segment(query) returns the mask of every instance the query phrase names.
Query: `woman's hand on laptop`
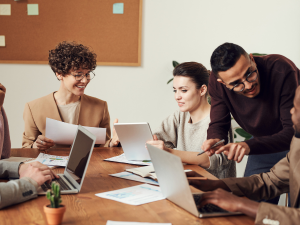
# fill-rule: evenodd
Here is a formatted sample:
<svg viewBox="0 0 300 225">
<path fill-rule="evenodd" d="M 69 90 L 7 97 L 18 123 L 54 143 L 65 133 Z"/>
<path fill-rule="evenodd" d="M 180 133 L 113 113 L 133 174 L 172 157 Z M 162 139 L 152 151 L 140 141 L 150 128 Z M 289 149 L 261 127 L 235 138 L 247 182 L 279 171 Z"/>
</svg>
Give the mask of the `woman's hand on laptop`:
<svg viewBox="0 0 300 225">
<path fill-rule="evenodd" d="M 52 179 L 59 178 L 49 167 L 39 162 L 33 162 L 31 163 L 21 164 L 19 168 L 19 174 L 20 178 L 27 177 L 32 179 L 37 182 L 39 186 L 48 180 L 51 181 Z"/>
<path fill-rule="evenodd" d="M 199 208 L 200 208 L 207 204 L 212 204 L 217 206 L 225 210 L 232 212 L 241 212 L 245 214 L 254 218 L 255 218 L 258 211 L 259 203 L 248 199 L 247 198 L 239 197 L 226 191 L 222 189 L 218 189 L 213 191 L 204 193 L 201 198 Z"/>
<path fill-rule="evenodd" d="M 147 141 L 146 143 L 158 148 L 166 151 L 170 152 L 170 149 L 165 146 L 164 141 L 160 140 L 159 141 L 156 135 L 153 135 L 153 140 Z M 146 147 L 147 149 L 147 146 Z"/>
<path fill-rule="evenodd" d="M 118 145 L 120 142 L 118 136 L 116 132 L 115 127 L 113 127 L 113 136 L 110 142 L 109 146 L 112 147 L 118 146 Z M 117 123 L 118 123 L 118 119 L 117 118 L 114 120 L 114 124 Z"/>
<path fill-rule="evenodd" d="M 38 150 L 42 151 L 46 150 L 55 145 L 54 141 L 42 135 L 39 135 L 35 142 L 34 141 L 33 148 L 38 148 Z"/>
</svg>

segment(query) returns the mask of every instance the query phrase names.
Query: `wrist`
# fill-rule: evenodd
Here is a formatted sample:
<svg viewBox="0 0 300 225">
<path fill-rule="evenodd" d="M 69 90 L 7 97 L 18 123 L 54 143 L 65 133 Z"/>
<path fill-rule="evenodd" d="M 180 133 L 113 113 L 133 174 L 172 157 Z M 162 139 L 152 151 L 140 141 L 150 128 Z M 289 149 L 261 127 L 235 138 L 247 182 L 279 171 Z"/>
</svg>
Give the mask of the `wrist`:
<svg viewBox="0 0 300 225">
<path fill-rule="evenodd" d="M 20 170 L 23 165 L 21 165 L 25 163 L 21 162 L 18 167 L 18 173 L 20 178 Z"/>
<path fill-rule="evenodd" d="M 248 199 L 244 197 L 239 197 L 239 201 L 237 205 L 237 211 L 241 212 L 251 217 L 255 218 L 258 212 L 259 206 L 261 203 L 256 202 Z"/>
<path fill-rule="evenodd" d="M 170 148 L 164 147 L 164 150 L 172 154 L 175 154 L 175 150 Z"/>
<path fill-rule="evenodd" d="M 214 190 L 220 188 L 229 192 L 231 192 L 231 191 L 227 185 L 226 184 L 226 183 L 221 180 L 213 180 L 212 187 L 213 189 L 211 190 Z"/>
</svg>

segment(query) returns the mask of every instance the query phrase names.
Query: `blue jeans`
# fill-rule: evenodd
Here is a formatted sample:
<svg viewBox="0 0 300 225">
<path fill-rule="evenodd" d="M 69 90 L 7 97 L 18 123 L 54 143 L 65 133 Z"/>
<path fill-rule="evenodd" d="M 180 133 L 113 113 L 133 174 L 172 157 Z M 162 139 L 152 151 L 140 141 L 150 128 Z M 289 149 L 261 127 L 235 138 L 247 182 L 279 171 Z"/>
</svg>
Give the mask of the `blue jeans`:
<svg viewBox="0 0 300 225">
<path fill-rule="evenodd" d="M 289 151 L 288 149 L 287 151 L 275 153 L 259 155 L 249 155 L 245 171 L 244 177 L 247 177 L 253 175 L 253 174 L 257 174 L 265 172 L 269 172 L 272 167 L 279 161 L 286 156 L 286 155 Z M 260 200 L 262 201 L 274 204 L 278 204 L 280 196 L 279 196 L 272 199 L 266 200 Z"/>
</svg>

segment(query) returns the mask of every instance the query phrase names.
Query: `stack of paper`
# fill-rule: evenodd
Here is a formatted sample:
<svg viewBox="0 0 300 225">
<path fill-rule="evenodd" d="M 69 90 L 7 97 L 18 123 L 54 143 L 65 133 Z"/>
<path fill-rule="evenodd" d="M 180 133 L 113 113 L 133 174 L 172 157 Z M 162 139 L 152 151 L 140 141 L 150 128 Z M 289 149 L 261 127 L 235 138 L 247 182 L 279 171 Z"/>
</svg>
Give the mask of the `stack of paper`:
<svg viewBox="0 0 300 225">
<path fill-rule="evenodd" d="M 118 156 L 113 157 L 106 159 L 103 160 L 107 161 L 116 162 L 129 164 L 138 165 L 152 165 L 152 163 L 150 161 L 146 160 L 141 161 L 139 160 L 127 160 L 124 153 Z"/>
<path fill-rule="evenodd" d="M 151 178 L 155 180 L 157 180 L 157 177 L 155 173 L 153 165 L 149 165 L 149 166 L 134 168 L 130 169 L 126 169 L 127 172 L 130 172 L 138 175 L 144 178 L 147 177 Z"/>
<path fill-rule="evenodd" d="M 139 182 L 152 184 L 155 185 L 159 185 L 159 183 L 155 180 L 148 178 L 141 177 L 137 175 L 127 172 L 119 172 L 121 173 L 111 174 L 109 175 L 112 176 L 125 179 L 131 180 Z"/>
</svg>

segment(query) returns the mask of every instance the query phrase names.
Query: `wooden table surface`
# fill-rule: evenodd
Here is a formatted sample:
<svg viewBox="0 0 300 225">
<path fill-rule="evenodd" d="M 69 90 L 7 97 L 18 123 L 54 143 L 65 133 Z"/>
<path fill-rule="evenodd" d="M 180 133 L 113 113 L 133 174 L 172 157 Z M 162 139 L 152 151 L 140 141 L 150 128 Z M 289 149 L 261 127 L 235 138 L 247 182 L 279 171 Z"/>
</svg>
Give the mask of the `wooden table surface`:
<svg viewBox="0 0 300 225">
<path fill-rule="evenodd" d="M 142 184 L 142 183 L 114 177 L 108 175 L 124 171 L 125 169 L 137 167 L 133 165 L 103 161 L 103 159 L 109 158 L 123 153 L 122 148 L 95 148 L 93 152 L 83 184 L 80 193 L 71 195 L 62 195 L 62 202 L 66 206 L 66 210 L 62 224 L 106 224 L 107 220 L 144 222 L 163 223 L 172 223 L 172 225 L 195 224 L 211 225 L 215 224 L 230 225 L 250 225 L 254 224 L 254 220 L 246 215 L 239 216 L 221 217 L 200 219 L 167 200 L 163 200 L 137 206 L 129 205 L 95 196 L 95 194 L 119 189 Z M 49 202 L 45 196 L 39 196 L 38 198 L 0 210 L 0 224 L 47 224 L 43 210 L 43 206 Z M 39 153 L 37 149 L 12 149 L 11 156 L 32 157 L 37 157 Z M 191 169 L 211 179 L 217 179 L 203 169 L 197 166 L 187 165 L 185 169 Z M 69 149 L 53 149 L 46 152 L 49 154 L 64 156 L 69 156 Z M 57 168 L 53 170 L 57 173 L 63 173 L 64 168 Z"/>
</svg>

